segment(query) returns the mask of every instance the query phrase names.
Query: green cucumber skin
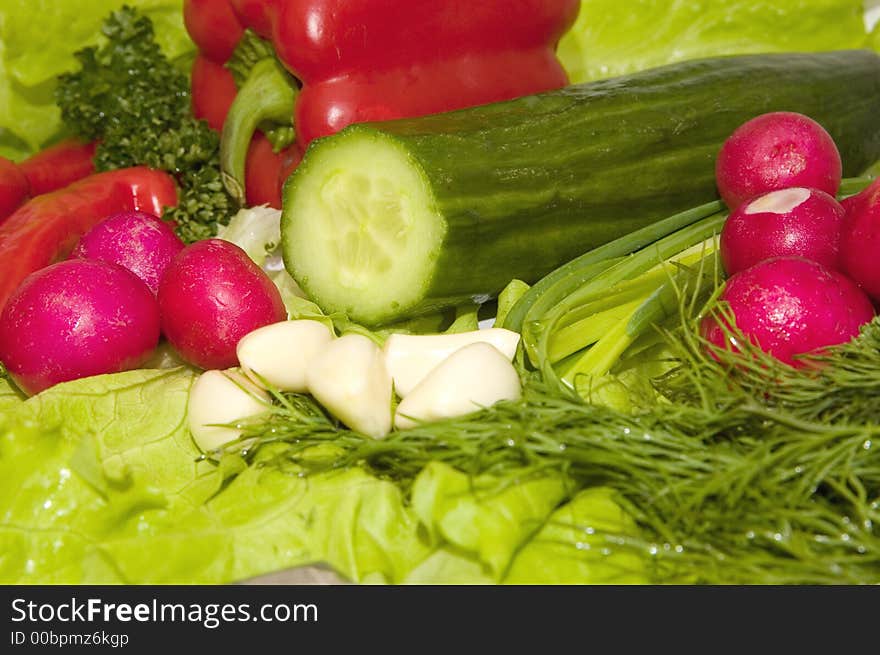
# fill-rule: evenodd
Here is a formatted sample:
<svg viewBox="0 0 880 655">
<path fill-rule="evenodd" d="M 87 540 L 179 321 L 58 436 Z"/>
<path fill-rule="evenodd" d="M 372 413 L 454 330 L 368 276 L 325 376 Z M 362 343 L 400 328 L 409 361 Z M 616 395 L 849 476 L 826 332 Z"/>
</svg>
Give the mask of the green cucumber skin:
<svg viewBox="0 0 880 655">
<path fill-rule="evenodd" d="M 840 148 L 846 176 L 858 173 L 880 157 L 880 57 L 871 51 L 854 50 L 815 54 L 785 54 L 721 57 L 675 64 L 628 76 L 595 82 L 506 102 L 420 118 L 349 127 L 338 136 L 340 147 L 346 134 L 379 131 L 402 146 L 425 174 L 448 229 L 423 303 L 402 310 L 400 315 L 417 314 L 476 296 L 495 296 L 513 277 L 532 283 L 553 269 L 591 249 L 672 214 L 717 199 L 714 175 L 715 158 L 724 140 L 743 122 L 768 111 L 794 111 L 810 115 L 827 129 Z"/>
</svg>

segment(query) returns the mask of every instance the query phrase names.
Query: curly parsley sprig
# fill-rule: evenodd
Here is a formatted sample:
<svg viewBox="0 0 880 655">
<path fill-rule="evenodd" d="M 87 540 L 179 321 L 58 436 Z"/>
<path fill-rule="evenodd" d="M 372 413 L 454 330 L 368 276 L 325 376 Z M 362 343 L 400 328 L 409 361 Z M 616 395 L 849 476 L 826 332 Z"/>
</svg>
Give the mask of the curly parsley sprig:
<svg viewBox="0 0 880 655">
<path fill-rule="evenodd" d="M 222 185 L 219 158 L 219 136 L 204 123 L 192 117 L 189 80 L 164 54 L 156 43 L 151 20 L 128 6 L 110 14 L 101 29 L 106 40 L 102 45 L 83 49 L 76 54 L 81 67 L 78 71 L 61 75 L 55 97 L 67 127 L 84 138 L 101 140 L 94 161 L 99 171 L 143 165 L 167 171 L 175 176 L 180 186 L 178 207 L 167 210 L 165 217 L 176 223 L 178 234 L 188 242 L 215 236 L 219 225 L 225 225 L 238 208 Z"/>
</svg>

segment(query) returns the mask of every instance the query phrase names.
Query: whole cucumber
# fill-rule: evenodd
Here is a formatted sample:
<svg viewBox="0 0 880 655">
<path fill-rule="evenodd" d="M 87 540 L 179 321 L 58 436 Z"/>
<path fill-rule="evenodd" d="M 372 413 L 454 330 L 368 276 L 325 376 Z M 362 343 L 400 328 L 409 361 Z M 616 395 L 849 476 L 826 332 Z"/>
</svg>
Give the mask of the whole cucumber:
<svg viewBox="0 0 880 655">
<path fill-rule="evenodd" d="M 845 175 L 855 175 L 880 157 L 880 56 L 868 50 L 821 53 L 736 56 L 691 61 L 506 102 L 420 118 L 351 126 L 337 135 L 316 141 L 285 186 L 282 227 L 284 263 L 300 285 L 324 310 L 345 312 L 354 320 L 373 326 L 468 301 L 493 297 L 514 277 L 530 282 L 586 251 L 674 213 L 717 198 L 714 176 L 715 158 L 724 140 L 743 122 L 767 111 L 796 111 L 813 117 L 831 133 L 841 151 Z"/>
</svg>

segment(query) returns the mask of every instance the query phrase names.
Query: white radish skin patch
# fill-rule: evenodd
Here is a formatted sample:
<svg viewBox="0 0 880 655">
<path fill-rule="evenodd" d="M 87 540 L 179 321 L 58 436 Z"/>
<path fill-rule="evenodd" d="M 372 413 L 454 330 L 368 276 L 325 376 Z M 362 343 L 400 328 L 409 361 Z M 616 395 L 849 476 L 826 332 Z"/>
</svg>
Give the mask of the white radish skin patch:
<svg viewBox="0 0 880 655">
<path fill-rule="evenodd" d="M 428 422 L 470 414 L 504 400 L 518 400 L 521 396 L 521 382 L 515 368 L 505 355 L 492 345 L 482 342 L 477 342 L 457 350 L 428 374 L 399 404 L 395 417 L 395 427 L 402 430 L 417 426 L 421 422 Z"/>
<path fill-rule="evenodd" d="M 750 215 L 761 213 L 788 214 L 809 199 L 811 195 L 811 191 L 806 188 L 796 187 L 787 189 L 771 192 L 760 197 L 753 201 L 745 208 L 744 213 Z"/>
<path fill-rule="evenodd" d="M 197 446 L 205 453 L 211 452 L 239 439 L 243 431 L 226 425 L 267 412 L 271 401 L 269 395 L 236 370 L 232 369 L 227 371 L 211 370 L 204 372 L 194 383 L 189 393 L 187 414 L 188 426 Z"/>
<path fill-rule="evenodd" d="M 393 334 L 387 339 L 383 351 L 387 367 L 394 381 L 395 390 L 401 398 L 405 398 L 433 369 L 459 349 L 477 342 L 487 343 L 498 349 L 509 361 L 513 360 L 521 336 L 513 331 L 501 328 L 486 329 L 453 334 L 431 335 L 415 335 Z"/>
<path fill-rule="evenodd" d="M 237 346 L 237 356 L 242 369 L 258 385 L 268 384 L 281 391 L 303 393 L 307 391 L 307 373 L 314 359 L 333 340 L 334 336 L 329 327 L 320 322 L 311 320 L 292 320 L 267 325 L 250 333 L 240 340 Z"/>
</svg>

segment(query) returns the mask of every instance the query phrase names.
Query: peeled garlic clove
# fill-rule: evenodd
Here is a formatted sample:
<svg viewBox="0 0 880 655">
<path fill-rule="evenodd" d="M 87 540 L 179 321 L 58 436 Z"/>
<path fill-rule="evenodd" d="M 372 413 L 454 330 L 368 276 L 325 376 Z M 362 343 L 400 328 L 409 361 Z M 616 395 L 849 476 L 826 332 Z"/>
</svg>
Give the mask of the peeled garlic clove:
<svg viewBox="0 0 880 655">
<path fill-rule="evenodd" d="M 511 362 L 495 347 L 486 343 L 479 342 L 461 348 L 448 357 L 424 378 L 398 405 L 395 420 L 395 427 L 402 430 L 414 427 L 419 423 L 466 415 L 490 406 L 502 400 L 518 400 L 521 396 L 521 384 L 519 376 Z"/>
<path fill-rule="evenodd" d="M 382 438 L 390 432 L 392 419 L 392 381 L 384 362 L 380 348 L 369 338 L 356 334 L 347 334 L 333 341 L 313 360 L 307 376 L 308 388 L 316 400 L 349 428 L 375 438 Z"/>
<path fill-rule="evenodd" d="M 333 340 L 334 336 L 330 328 L 321 322 L 310 320 L 292 320 L 267 325 L 250 333 L 240 340 L 237 346 L 237 356 L 242 369 L 253 381 L 261 386 L 265 383 L 279 390 L 302 393 L 307 391 L 307 373 L 315 357 Z"/>
<path fill-rule="evenodd" d="M 239 429 L 225 426 L 247 418 L 261 414 L 268 410 L 270 398 L 266 392 L 258 388 L 243 375 L 234 369 L 229 371 L 209 370 L 200 375 L 191 388 L 188 400 L 187 420 L 190 431 L 197 446 L 204 452 L 210 452 L 239 439 L 242 433 Z"/>
<path fill-rule="evenodd" d="M 459 349 L 475 343 L 487 343 L 498 349 L 509 361 L 513 361 L 520 338 L 518 333 L 502 328 L 486 329 L 446 335 L 415 335 L 393 334 L 387 339 L 383 350 L 387 367 L 393 378 L 395 390 L 400 397 L 405 397 L 435 368 L 443 361 Z"/>
</svg>

